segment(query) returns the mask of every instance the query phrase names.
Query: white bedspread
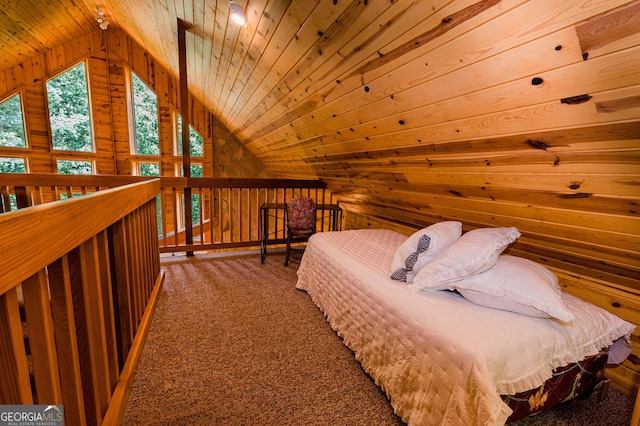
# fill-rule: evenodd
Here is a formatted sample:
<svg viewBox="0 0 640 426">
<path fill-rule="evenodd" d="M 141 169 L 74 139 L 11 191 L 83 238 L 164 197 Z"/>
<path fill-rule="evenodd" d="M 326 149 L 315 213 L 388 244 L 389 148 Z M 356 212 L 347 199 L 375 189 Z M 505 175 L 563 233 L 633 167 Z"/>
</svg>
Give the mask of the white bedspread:
<svg viewBox="0 0 640 426">
<path fill-rule="evenodd" d="M 389 278 L 390 265 L 397 248 L 407 237 L 389 230 L 354 230 L 316 234 L 311 237 L 298 271 L 297 288 L 307 291 L 313 301 L 325 314 L 329 322 L 380 387 L 387 393 L 396 412 L 405 422 L 415 425 L 503 424 L 512 411 L 500 398 L 500 394 L 512 394 L 537 387 L 550 377 L 554 368 L 580 360 L 611 344 L 617 337 L 629 335 L 635 327 L 604 310 L 564 293 L 563 299 L 577 318 L 572 325 L 478 306 L 449 291 L 414 293 L 400 283 Z"/>
</svg>

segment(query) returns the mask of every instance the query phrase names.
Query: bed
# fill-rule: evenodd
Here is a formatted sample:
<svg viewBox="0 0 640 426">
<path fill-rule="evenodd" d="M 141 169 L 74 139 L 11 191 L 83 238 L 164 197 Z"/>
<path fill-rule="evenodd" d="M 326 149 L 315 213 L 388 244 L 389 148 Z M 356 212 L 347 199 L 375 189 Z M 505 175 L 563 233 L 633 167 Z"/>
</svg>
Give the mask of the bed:
<svg viewBox="0 0 640 426">
<path fill-rule="evenodd" d="M 606 311 L 563 292 L 559 297 L 571 320 L 512 312 L 501 307 L 488 307 L 471 301 L 453 284 L 492 273 L 506 256 L 501 253 L 509 243 L 500 242 L 479 270 L 461 264 L 452 267 L 465 270 L 466 278 L 449 280 L 439 289 L 424 288 L 421 274 L 433 264 L 453 268 L 445 261 L 456 253 L 455 249 L 463 239 L 458 235 L 443 238 L 441 233 L 430 233 L 431 249 L 405 259 L 401 249 L 414 246 L 421 231 L 409 237 L 389 230 L 365 229 L 315 234 L 311 237 L 298 269 L 297 288 L 306 291 L 367 372 L 386 393 L 396 413 L 409 425 L 462 424 L 495 425 L 512 421 L 511 414 L 526 415 L 511 409 L 526 392 L 534 392 L 541 402 L 540 387 L 564 366 L 597 359 L 594 376 L 596 381 L 601 377 L 608 356 L 606 350 L 616 342 L 616 359 L 607 362 L 621 362 L 628 354 L 629 338 L 635 327 Z M 407 264 L 406 273 L 392 277 L 399 259 Z"/>
</svg>

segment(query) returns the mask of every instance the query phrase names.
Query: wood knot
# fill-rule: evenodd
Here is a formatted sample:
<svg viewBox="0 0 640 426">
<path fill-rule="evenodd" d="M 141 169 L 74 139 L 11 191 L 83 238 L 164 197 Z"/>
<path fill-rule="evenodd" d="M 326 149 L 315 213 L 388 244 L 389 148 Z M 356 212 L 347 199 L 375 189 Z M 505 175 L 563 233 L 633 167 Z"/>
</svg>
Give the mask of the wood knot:
<svg viewBox="0 0 640 426">
<path fill-rule="evenodd" d="M 569 186 L 570 189 L 575 190 L 579 189 L 581 187 L 581 183 L 577 182 L 575 182 L 570 185 Z"/>
<path fill-rule="evenodd" d="M 575 105 L 584 103 L 592 99 L 592 96 L 587 94 L 582 94 L 584 95 L 580 95 L 561 99 L 561 103 L 569 105 Z"/>
<path fill-rule="evenodd" d="M 557 195 L 561 198 L 566 199 L 573 199 L 588 198 L 592 196 L 592 194 L 588 193 L 573 193 L 569 194 L 563 194 Z"/>
<path fill-rule="evenodd" d="M 548 145 L 542 141 L 535 140 L 531 139 L 527 139 L 525 143 L 533 148 L 537 149 L 544 150 L 546 151 L 549 146 L 550 145 Z"/>
</svg>

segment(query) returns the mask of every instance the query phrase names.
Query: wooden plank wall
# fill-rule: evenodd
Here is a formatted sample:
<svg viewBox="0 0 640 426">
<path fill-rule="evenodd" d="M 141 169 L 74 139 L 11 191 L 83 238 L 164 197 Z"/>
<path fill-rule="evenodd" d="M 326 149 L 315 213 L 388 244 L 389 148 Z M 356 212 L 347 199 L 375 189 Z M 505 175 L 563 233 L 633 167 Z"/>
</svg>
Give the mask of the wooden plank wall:
<svg viewBox="0 0 640 426">
<path fill-rule="evenodd" d="M 345 228 L 386 227 L 408 234 L 419 228 L 441 220 L 462 220 L 465 230 L 489 226 L 517 226 L 523 235 L 507 252 L 545 264 L 560 276 L 564 289 L 594 303 L 638 325 L 640 321 L 640 226 L 638 215 L 640 169 L 640 1 L 622 5 L 609 2 L 610 10 L 585 10 L 585 2 L 564 2 L 566 8 L 533 12 L 534 3 L 508 2 L 513 9 L 500 15 L 482 12 L 483 22 L 456 39 L 444 32 L 428 43 L 439 43 L 431 49 L 400 44 L 367 62 L 326 92 L 307 97 L 307 102 L 318 100 L 319 107 L 308 113 L 301 112 L 290 126 L 263 127 L 262 135 L 245 129 L 255 151 L 271 151 L 260 156 L 270 168 L 295 177 L 294 166 L 325 179 L 347 213 Z M 635 330 L 632 356 L 621 366 L 610 371 L 616 385 L 634 395 L 640 379 L 640 330 Z M 270 120 L 270 113 L 260 119 Z"/>
</svg>

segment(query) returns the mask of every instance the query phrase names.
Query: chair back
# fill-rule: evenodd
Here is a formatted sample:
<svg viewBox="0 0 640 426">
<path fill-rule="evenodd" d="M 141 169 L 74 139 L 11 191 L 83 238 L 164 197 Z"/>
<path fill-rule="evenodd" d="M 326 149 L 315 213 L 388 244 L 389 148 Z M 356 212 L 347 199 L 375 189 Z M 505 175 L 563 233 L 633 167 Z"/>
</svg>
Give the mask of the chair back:
<svg viewBox="0 0 640 426">
<path fill-rule="evenodd" d="M 300 197 L 302 198 L 291 198 L 287 204 L 287 220 L 289 228 L 297 232 L 311 233 L 315 232 L 316 224 L 316 205 L 313 199 Z"/>
</svg>

